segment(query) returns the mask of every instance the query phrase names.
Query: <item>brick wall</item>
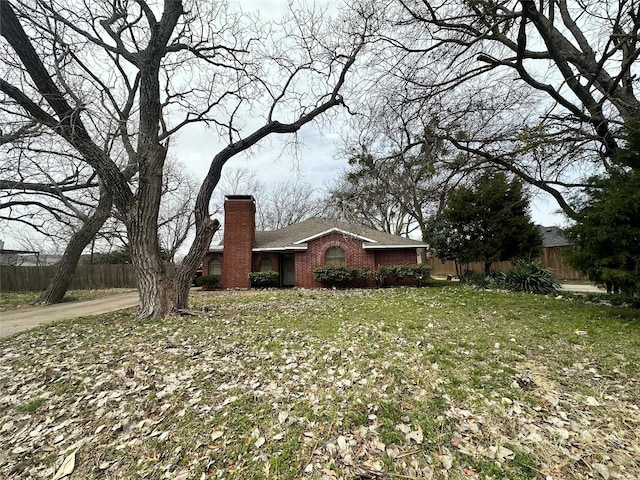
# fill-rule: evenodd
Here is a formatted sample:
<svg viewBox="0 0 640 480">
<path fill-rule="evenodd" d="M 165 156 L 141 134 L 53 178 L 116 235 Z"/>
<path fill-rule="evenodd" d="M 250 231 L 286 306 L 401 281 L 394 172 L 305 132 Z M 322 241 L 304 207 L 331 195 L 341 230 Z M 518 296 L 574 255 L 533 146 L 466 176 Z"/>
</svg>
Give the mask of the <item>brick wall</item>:
<svg viewBox="0 0 640 480">
<path fill-rule="evenodd" d="M 222 265 L 222 288 L 250 288 L 248 273 L 252 271 L 252 250 L 255 238 L 255 202 L 252 196 L 228 196 L 225 200 L 224 255 Z"/>
<path fill-rule="evenodd" d="M 341 248 L 345 251 L 345 261 L 347 267 L 375 269 L 375 253 L 363 249 L 361 240 L 356 239 L 336 233 L 333 233 L 309 242 L 307 251 L 301 252 L 296 252 L 295 258 L 296 280 L 296 285 L 300 287 L 309 288 L 316 288 L 322 286 L 313 279 L 313 270 L 318 267 L 324 266 L 325 253 L 330 247 L 337 246 Z"/>
<path fill-rule="evenodd" d="M 375 259 L 376 267 L 381 266 L 416 264 L 417 262 L 417 254 L 416 249 L 405 249 L 401 250 L 379 250 L 375 252 Z"/>
</svg>

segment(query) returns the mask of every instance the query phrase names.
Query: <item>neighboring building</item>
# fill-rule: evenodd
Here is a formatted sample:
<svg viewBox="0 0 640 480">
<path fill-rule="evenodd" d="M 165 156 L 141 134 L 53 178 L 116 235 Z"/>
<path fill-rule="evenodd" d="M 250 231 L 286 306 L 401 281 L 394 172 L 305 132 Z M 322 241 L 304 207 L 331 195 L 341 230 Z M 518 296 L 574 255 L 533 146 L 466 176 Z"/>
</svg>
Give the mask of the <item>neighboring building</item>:
<svg viewBox="0 0 640 480">
<path fill-rule="evenodd" d="M 5 266 L 42 266 L 40 254 L 41 253 L 33 251 L 9 249 L 0 248 L 0 265 Z"/>
<path fill-rule="evenodd" d="M 219 275 L 221 288 L 249 288 L 248 273 L 260 271 L 275 271 L 280 273 L 281 286 L 286 287 L 298 286 L 308 288 L 319 287 L 313 276 L 313 269 L 329 264 L 343 264 L 349 267 L 375 270 L 378 266 L 417 263 L 417 249 L 428 247 L 421 242 L 389 234 L 368 228 L 322 218 L 314 218 L 273 231 L 255 231 L 255 201 L 253 196 L 225 196 L 225 223 L 222 243 L 212 247 L 203 260 L 203 275 Z"/>
<path fill-rule="evenodd" d="M 538 226 L 542 240 L 543 246 L 539 260 L 543 265 L 552 271 L 557 278 L 564 280 L 573 280 L 586 278 L 582 274 L 566 263 L 564 256 L 573 249 L 571 242 L 565 237 L 562 229 L 554 226 L 550 227 Z"/>
<path fill-rule="evenodd" d="M 554 226 L 549 227 L 538 225 L 538 228 L 541 236 L 543 248 L 565 247 L 571 245 L 571 242 L 565 237 L 562 229 L 558 227 Z"/>
</svg>

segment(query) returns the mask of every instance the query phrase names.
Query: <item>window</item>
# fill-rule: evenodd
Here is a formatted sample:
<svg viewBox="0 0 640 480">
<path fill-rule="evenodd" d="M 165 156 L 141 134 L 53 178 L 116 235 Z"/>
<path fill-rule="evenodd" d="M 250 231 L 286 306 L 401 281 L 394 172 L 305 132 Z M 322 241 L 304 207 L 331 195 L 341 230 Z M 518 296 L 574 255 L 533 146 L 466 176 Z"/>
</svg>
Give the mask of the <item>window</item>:
<svg viewBox="0 0 640 480">
<path fill-rule="evenodd" d="M 218 283 L 220 283 L 221 273 L 221 261 L 218 259 L 213 259 L 209 261 L 208 266 L 208 275 L 217 277 L 218 281 Z"/>
<path fill-rule="evenodd" d="M 345 253 L 340 247 L 334 246 L 328 249 L 325 253 L 325 265 L 345 265 Z"/>
<path fill-rule="evenodd" d="M 271 259 L 267 258 L 263 258 L 260 262 L 259 269 L 260 272 L 266 272 L 273 271 L 272 263 Z"/>
</svg>

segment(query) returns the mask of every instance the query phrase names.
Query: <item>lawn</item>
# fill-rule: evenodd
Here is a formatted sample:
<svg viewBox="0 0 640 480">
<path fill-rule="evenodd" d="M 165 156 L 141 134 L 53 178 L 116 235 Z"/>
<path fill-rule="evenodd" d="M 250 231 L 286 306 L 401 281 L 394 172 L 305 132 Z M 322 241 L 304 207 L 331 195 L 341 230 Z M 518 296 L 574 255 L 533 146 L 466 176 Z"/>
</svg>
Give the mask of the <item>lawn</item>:
<svg viewBox="0 0 640 480">
<path fill-rule="evenodd" d="M 162 321 L 135 322 L 132 311 L 51 324 L 0 341 L 0 478 L 51 478 L 68 471 L 70 479 L 340 478 L 363 479 L 640 479 L 640 311 L 557 298 L 474 290 L 464 287 L 338 291 L 312 290 L 191 294 L 192 309 L 202 314 Z"/>
</svg>

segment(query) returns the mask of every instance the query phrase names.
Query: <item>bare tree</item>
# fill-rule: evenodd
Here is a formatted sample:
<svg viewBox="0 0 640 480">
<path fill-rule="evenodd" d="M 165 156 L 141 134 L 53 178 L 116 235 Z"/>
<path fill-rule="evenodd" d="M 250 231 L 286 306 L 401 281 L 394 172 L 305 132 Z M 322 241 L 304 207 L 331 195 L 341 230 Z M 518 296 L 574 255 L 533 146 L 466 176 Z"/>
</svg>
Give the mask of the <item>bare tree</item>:
<svg viewBox="0 0 640 480">
<path fill-rule="evenodd" d="M 0 89 L 8 100 L 1 113 L 14 123 L 37 124 L 58 136 L 96 172 L 125 223 L 140 295 L 139 318 L 163 317 L 186 305 L 190 281 L 220 223 L 210 217 L 209 203 L 224 164 L 232 157 L 248 149 L 269 135 L 293 133 L 342 102 L 341 90 L 367 38 L 368 21 L 352 20 L 329 25 L 322 16 L 310 17 L 296 8 L 278 30 L 256 28 L 256 19 L 231 13 L 224 4 L 165 0 L 162 5 L 151 5 L 143 1 L 94 2 L 90 5 L 52 0 L 33 3 L 0 1 L 0 33 L 7 45 Z M 225 144 L 213 157 L 209 171 L 199 190 L 194 211 L 196 228 L 194 243 L 172 276 L 163 262 L 158 236 L 159 212 L 163 180 L 163 168 L 172 135 L 195 122 L 204 122 L 216 128 Z M 116 145 L 124 155 L 113 156 L 104 145 Z M 243 125 L 242 115 L 261 121 Z M 130 179 L 136 175 L 135 189 Z"/>
<path fill-rule="evenodd" d="M 594 1 L 551 0 L 547 2 L 528 0 L 437 1 L 427 0 L 398 0 L 387 3 L 378 13 L 386 27 L 378 39 L 378 49 L 372 75 L 373 97 L 392 117 L 400 110 L 406 123 L 398 122 L 414 134 L 409 142 L 418 145 L 423 124 L 421 116 L 437 114 L 436 133 L 456 149 L 515 173 L 527 182 L 551 194 L 568 215 L 576 216 L 566 199 L 570 191 L 584 185 L 584 177 L 596 171 L 609 168 L 609 161 L 618 149 L 623 132 L 640 116 L 640 101 L 638 97 L 640 5 L 637 0 Z"/>
<path fill-rule="evenodd" d="M 424 241 L 428 241 L 429 224 L 443 208 L 449 191 L 457 186 L 477 164 L 473 157 L 461 154 L 435 134 L 437 121 L 432 117 L 430 121 L 427 114 L 422 115 L 420 133 L 416 134 L 412 131 L 418 124 L 403 116 L 407 110 L 394 111 L 388 103 L 384 114 L 375 112 L 375 105 L 368 105 L 373 110 L 366 116 L 358 132 L 357 147 L 347 146 L 348 167 L 329 189 L 328 202 L 341 218 L 394 234 L 408 236 L 417 232 Z"/>
<path fill-rule="evenodd" d="M 272 185 L 271 189 L 258 197 L 257 214 L 257 228 L 264 230 L 276 230 L 302 221 L 310 218 L 323 216 L 325 207 L 321 198 L 316 189 L 308 183 L 298 180 L 293 181 L 289 180 Z"/>
<path fill-rule="evenodd" d="M 256 200 L 256 228 L 262 230 L 275 230 L 312 217 L 322 216 L 325 207 L 321 198 L 316 189 L 312 185 L 300 180 L 290 180 L 268 185 L 260 181 L 256 172 L 244 167 L 224 168 L 214 201 L 215 209 L 220 215 L 224 214 L 223 210 L 224 196 L 229 195 L 252 195 Z"/>
</svg>

